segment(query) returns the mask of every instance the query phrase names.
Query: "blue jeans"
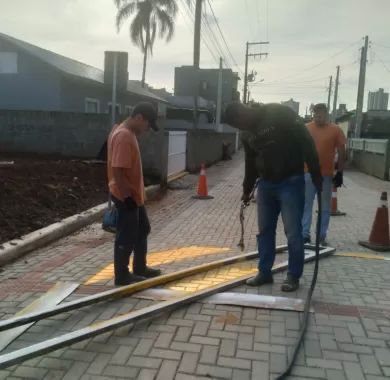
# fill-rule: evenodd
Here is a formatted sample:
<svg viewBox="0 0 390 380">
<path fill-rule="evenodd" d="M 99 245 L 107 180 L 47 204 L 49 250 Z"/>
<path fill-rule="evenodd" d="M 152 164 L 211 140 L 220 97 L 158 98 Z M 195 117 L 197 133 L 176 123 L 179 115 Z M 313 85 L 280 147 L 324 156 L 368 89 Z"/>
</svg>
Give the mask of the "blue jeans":
<svg viewBox="0 0 390 380">
<path fill-rule="evenodd" d="M 316 191 L 315 187 L 312 182 L 311 177 L 308 172 L 305 176 L 305 202 L 304 213 L 302 222 L 303 228 L 303 238 L 310 238 L 310 232 L 312 221 L 312 213 L 314 200 L 316 196 Z M 324 176 L 323 179 L 322 204 L 322 213 L 320 235 L 320 240 L 325 240 L 326 238 L 329 225 L 330 217 L 330 210 L 332 190 L 332 176 Z"/>
<path fill-rule="evenodd" d="M 271 271 L 275 260 L 276 234 L 277 221 L 280 213 L 281 213 L 285 231 L 288 242 L 288 273 L 298 280 L 301 276 L 303 271 L 304 259 L 304 250 L 302 232 L 302 220 L 304 205 L 304 194 L 305 188 L 304 175 L 293 176 L 279 183 L 274 183 L 259 179 L 257 195 L 258 215 L 259 233 L 257 237 L 259 254 L 260 258 L 259 263 L 259 271 L 265 276 L 271 276 Z"/>
</svg>

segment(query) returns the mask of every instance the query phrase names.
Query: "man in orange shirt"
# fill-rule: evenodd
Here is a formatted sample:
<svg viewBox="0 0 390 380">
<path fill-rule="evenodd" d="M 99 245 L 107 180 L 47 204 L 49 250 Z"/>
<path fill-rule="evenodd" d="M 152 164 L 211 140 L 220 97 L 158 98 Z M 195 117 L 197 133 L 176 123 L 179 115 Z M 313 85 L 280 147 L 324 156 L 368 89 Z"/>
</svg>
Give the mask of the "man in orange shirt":
<svg viewBox="0 0 390 380">
<path fill-rule="evenodd" d="M 160 270 L 151 268 L 146 265 L 147 243 L 147 237 L 150 232 L 150 225 L 144 203 L 144 185 L 141 159 L 137 137 L 150 129 L 159 130 L 156 124 L 157 114 L 151 103 L 142 102 L 136 105 L 131 116 L 122 123 L 113 129 L 108 139 L 107 163 L 109 188 L 112 199 L 118 211 L 118 217 L 114 250 L 114 263 L 115 285 L 125 285 L 160 275 Z M 133 264 L 133 274 L 128 270 L 130 255 L 134 251 Z"/>
<path fill-rule="evenodd" d="M 345 149 L 346 139 L 341 129 L 335 124 L 329 123 L 327 106 L 324 104 L 316 104 L 313 109 L 314 113 L 313 121 L 306 125 L 315 143 L 320 162 L 321 172 L 323 179 L 322 204 L 322 214 L 320 236 L 320 241 L 322 245 L 326 245 L 326 238 L 329 225 L 332 186 L 339 187 L 343 185 L 343 172 L 345 157 Z M 316 189 L 312 182 L 310 175 L 307 173 L 305 176 L 305 205 L 302 223 L 303 227 L 303 235 L 305 243 L 310 243 L 311 239 L 310 235 L 310 231 L 312 220 L 312 214 L 313 204 L 316 193 Z M 336 175 L 334 175 L 334 166 L 336 152 L 338 155 L 338 167 Z"/>
</svg>

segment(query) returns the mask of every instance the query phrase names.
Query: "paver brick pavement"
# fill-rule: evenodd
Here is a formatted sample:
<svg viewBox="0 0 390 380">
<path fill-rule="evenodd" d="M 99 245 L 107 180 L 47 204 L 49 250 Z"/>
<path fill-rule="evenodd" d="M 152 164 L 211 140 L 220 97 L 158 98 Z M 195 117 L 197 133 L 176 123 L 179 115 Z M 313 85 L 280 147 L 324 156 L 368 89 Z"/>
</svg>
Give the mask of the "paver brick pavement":
<svg viewBox="0 0 390 380">
<path fill-rule="evenodd" d="M 149 379 L 191 379 L 195 378 L 236 379 L 272 379 L 284 366 L 298 332 L 300 318 L 299 313 L 205 304 L 198 302 L 153 320 L 126 327 L 29 361 L 0 372 L 0 378 L 54 378 L 109 379 L 126 378 Z M 290 379 L 382 379 L 390 376 L 390 265 L 388 261 L 336 256 L 321 261 L 317 287 L 313 295 L 315 312 L 311 317 L 307 336 Z M 189 177 L 191 188 L 169 192 L 167 197 L 149 206 L 153 230 L 150 241 L 150 261 L 161 266 L 166 272 L 180 269 L 236 254 L 240 230 L 237 220 L 243 170 L 243 157 L 240 153 L 231 161 L 209 169 L 207 173 L 213 200 L 202 202 L 191 199 L 197 177 Z M 0 275 L 0 318 L 9 317 L 48 289 L 56 281 L 70 277 L 84 284 L 70 299 L 112 287 L 112 236 L 102 232 L 97 224 L 40 250 L 6 267 Z M 357 241 L 368 236 L 379 199 L 379 192 L 390 188 L 389 184 L 356 172 L 348 172 L 345 176 L 346 187 L 339 191 L 339 208 L 348 215 L 331 219 L 329 242 L 340 251 L 363 252 Z M 155 302 L 132 297 L 89 307 L 40 322 L 14 343 L 9 349 L 25 346 L 43 338 L 67 332 L 95 321 L 144 307 Z M 255 250 L 257 227 L 255 203 L 250 205 L 245 214 L 247 252 Z M 231 291 L 281 296 L 280 285 L 284 274 L 275 275 L 275 284 L 259 288 L 237 287 Z M 307 264 L 301 288 L 289 297 L 305 298 L 314 266 Z M 208 285 L 209 279 L 203 274 L 197 276 L 191 287 L 201 288 Z M 211 274 L 221 280 L 231 278 L 232 274 L 222 269 Z M 256 262 L 237 265 L 237 270 L 256 271 Z M 279 222 L 277 236 L 278 245 L 285 243 L 283 227 Z M 186 290 L 191 286 L 183 281 L 170 285 Z"/>
</svg>

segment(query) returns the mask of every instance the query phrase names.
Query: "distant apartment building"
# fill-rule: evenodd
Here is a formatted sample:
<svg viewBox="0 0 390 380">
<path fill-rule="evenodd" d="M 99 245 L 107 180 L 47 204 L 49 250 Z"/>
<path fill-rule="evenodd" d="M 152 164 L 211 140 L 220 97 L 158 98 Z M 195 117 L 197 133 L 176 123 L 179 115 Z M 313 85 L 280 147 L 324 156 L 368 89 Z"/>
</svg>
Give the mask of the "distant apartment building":
<svg viewBox="0 0 390 380">
<path fill-rule="evenodd" d="M 196 86 L 198 86 L 197 92 L 199 96 L 206 100 L 217 103 L 219 69 L 198 69 L 198 79 L 194 68 L 192 66 L 175 67 L 174 90 L 175 96 L 193 96 Z M 240 100 L 240 94 L 238 90 L 238 82 L 240 79 L 237 73 L 232 71 L 231 69 L 222 69 L 222 107 L 226 106 L 226 104 Z"/>
<path fill-rule="evenodd" d="M 388 104 L 389 94 L 385 92 L 383 88 L 379 88 L 379 90 L 374 92 L 369 91 L 368 98 L 368 104 L 367 109 L 368 111 L 375 110 L 387 110 L 388 106 Z"/>
<path fill-rule="evenodd" d="M 287 106 L 291 109 L 297 114 L 299 114 L 299 107 L 300 103 L 295 101 L 291 98 L 290 100 L 286 101 L 282 101 L 281 104 Z"/>
</svg>

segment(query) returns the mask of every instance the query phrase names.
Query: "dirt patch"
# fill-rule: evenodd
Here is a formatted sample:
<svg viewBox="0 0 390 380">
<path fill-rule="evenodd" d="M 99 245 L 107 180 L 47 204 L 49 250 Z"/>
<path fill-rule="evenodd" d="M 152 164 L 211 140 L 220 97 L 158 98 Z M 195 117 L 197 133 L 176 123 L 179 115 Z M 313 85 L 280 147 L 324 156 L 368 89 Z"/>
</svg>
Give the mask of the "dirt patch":
<svg viewBox="0 0 390 380">
<path fill-rule="evenodd" d="M 0 166 L 0 243 L 10 240 L 51 224 L 64 218 L 92 207 L 104 202 L 107 198 L 106 165 L 97 163 L 87 163 L 77 160 L 49 160 L 25 157 L 21 158 L 9 157 L 0 157 L 0 161 L 14 161 L 14 165 Z"/>
</svg>

